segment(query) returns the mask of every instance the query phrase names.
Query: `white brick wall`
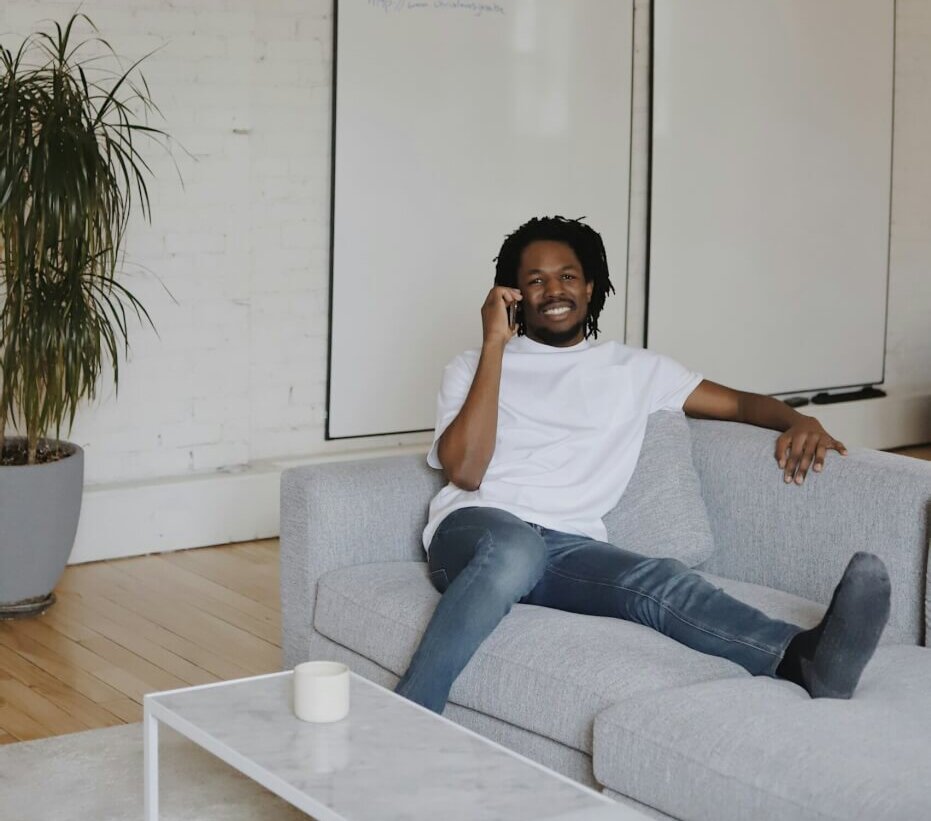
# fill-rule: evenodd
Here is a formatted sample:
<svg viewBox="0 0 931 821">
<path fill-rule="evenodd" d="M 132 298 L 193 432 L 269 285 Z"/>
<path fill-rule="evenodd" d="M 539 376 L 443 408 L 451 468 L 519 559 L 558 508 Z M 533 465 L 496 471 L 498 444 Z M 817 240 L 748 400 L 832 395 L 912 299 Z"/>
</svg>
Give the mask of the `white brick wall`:
<svg viewBox="0 0 931 821">
<path fill-rule="evenodd" d="M 88 484 L 152 479 L 208 471 L 289 455 L 333 453 L 430 441 L 428 433 L 324 442 L 327 343 L 332 41 L 331 0 L 87 0 L 81 6 L 122 55 L 131 60 L 154 48 L 161 48 L 143 65 L 153 96 L 165 115 L 164 126 L 193 157 L 176 146 L 174 156 L 185 182 L 182 189 L 172 162 L 157 151 L 146 150 L 157 176 L 150 183 L 154 224 L 135 220 L 125 242 L 132 272 L 126 281 L 152 314 L 161 338 L 145 327 L 132 326 L 130 359 L 122 365 L 118 402 L 110 379 L 103 380 L 97 401 L 82 408 L 70 437 L 85 448 Z M 931 80 L 931 10 L 925 0 L 899 0 L 891 295 L 887 384 L 925 382 L 931 373 L 926 317 L 931 303 L 931 162 L 927 150 L 931 105 L 925 90 Z M 628 339 L 633 345 L 641 342 L 645 245 L 646 136 L 649 0 L 636 0 L 634 154 Z M 66 20 L 76 3 L 29 0 L 6 0 L 0 12 L 0 43 L 11 48 L 43 19 Z"/>
</svg>

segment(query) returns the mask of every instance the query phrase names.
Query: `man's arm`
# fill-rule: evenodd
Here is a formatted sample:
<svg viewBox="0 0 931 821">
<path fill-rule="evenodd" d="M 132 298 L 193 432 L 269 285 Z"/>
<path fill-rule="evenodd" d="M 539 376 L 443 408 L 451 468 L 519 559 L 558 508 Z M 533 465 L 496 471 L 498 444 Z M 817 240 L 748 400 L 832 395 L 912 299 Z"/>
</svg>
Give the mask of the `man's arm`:
<svg viewBox="0 0 931 821">
<path fill-rule="evenodd" d="M 801 414 L 780 400 L 764 395 L 735 390 L 704 379 L 690 395 L 683 406 L 684 412 L 691 417 L 740 422 L 783 431 L 776 443 L 775 457 L 780 467 L 785 469 L 784 481 L 800 484 L 804 481 L 809 467 L 814 460 L 814 471 L 821 472 L 827 449 L 835 449 L 843 455 L 848 454 L 845 446 L 826 432 L 817 419 Z"/>
<path fill-rule="evenodd" d="M 437 454 L 447 479 L 460 488 L 471 491 L 478 490 L 493 455 L 496 441 L 499 397 L 503 356 L 505 347 L 516 331 L 508 325 L 507 306 L 521 299 L 520 290 L 495 285 L 490 291 L 482 308 L 483 329 L 483 344 L 477 369 L 467 396 L 456 418 L 451 422 L 437 442 Z"/>
</svg>

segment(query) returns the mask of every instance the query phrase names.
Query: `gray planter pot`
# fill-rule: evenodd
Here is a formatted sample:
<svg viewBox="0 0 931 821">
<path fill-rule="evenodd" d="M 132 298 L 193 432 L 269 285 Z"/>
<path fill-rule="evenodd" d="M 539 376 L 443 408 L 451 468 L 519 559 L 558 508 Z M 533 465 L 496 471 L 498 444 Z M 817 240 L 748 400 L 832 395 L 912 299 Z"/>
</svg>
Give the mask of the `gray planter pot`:
<svg viewBox="0 0 931 821">
<path fill-rule="evenodd" d="M 39 614 L 55 602 L 53 590 L 63 573 L 73 547 L 80 514 L 84 473 L 84 451 L 74 443 L 62 442 L 62 449 L 70 455 L 58 461 L 40 465 L 0 466 L 0 619 Z"/>
</svg>

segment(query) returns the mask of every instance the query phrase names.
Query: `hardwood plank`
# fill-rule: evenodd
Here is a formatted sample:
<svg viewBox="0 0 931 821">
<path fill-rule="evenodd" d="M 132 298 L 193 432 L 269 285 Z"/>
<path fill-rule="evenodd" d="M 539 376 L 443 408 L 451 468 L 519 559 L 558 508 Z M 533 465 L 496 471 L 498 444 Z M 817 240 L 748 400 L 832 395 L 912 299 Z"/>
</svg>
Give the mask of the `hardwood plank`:
<svg viewBox="0 0 931 821">
<path fill-rule="evenodd" d="M 212 580 L 171 563 L 163 556 L 147 557 L 145 563 L 133 561 L 121 561 L 111 565 L 151 584 L 160 583 L 162 588 L 166 586 L 174 587 L 179 595 L 183 592 L 186 597 L 193 601 L 189 596 L 207 597 L 232 606 L 242 613 L 247 614 L 253 618 L 280 627 L 280 607 L 258 602 Z"/>
<path fill-rule="evenodd" d="M 110 666 L 108 662 L 84 648 L 78 643 L 57 632 L 40 618 L 22 620 L 16 625 L 17 635 L 27 638 L 56 653 L 65 660 L 87 672 L 94 673 Z M 9 629 L 4 625 L 0 624 L 0 631 Z"/>
<path fill-rule="evenodd" d="M 198 667 L 220 680 L 229 680 L 251 675 L 247 669 L 231 662 L 192 642 L 188 638 L 176 634 L 113 601 L 91 593 L 85 597 L 78 593 L 60 592 L 59 601 L 70 600 L 80 602 L 81 606 L 88 610 L 125 625 L 131 631 Z"/>
<path fill-rule="evenodd" d="M 33 740 L 48 737 L 50 731 L 42 725 L 20 711 L 0 700 L 0 731 L 4 731 L 19 741 Z"/>
<path fill-rule="evenodd" d="M 931 460 L 931 442 L 930 444 L 893 449 L 889 452 L 925 460 Z"/>
<path fill-rule="evenodd" d="M 103 636 L 99 636 L 82 641 L 81 645 L 120 668 L 130 673 L 141 681 L 151 686 L 153 691 L 173 690 L 190 686 L 192 683 L 167 672 L 161 668 Z"/>
<path fill-rule="evenodd" d="M 261 558 L 264 563 L 274 568 L 276 573 L 280 573 L 279 550 L 279 540 L 276 538 L 261 541 L 241 543 L 238 543 L 232 546 L 242 553 L 246 553 Z"/>
<path fill-rule="evenodd" d="M 152 621 L 180 635 L 184 635 L 192 641 L 247 669 L 254 674 L 280 670 L 281 652 L 279 648 L 239 628 L 225 622 L 190 605 L 176 601 L 168 603 L 159 595 L 149 593 L 140 585 L 127 581 L 124 575 L 107 566 L 100 566 L 95 569 L 94 584 L 101 589 L 101 595 L 145 616 Z"/>
<path fill-rule="evenodd" d="M 143 720 L 142 699 L 148 692 L 281 670 L 278 539 L 220 547 L 69 566 L 56 590 L 58 602 L 41 617 L 0 623 L 0 745 L 92 728 Z"/>
<path fill-rule="evenodd" d="M 215 595 L 215 590 L 222 590 L 231 597 L 251 602 L 251 600 L 195 574 L 160 561 L 144 565 L 137 565 L 131 568 L 122 564 L 112 567 L 117 572 L 122 573 L 134 583 L 141 584 L 154 594 L 160 593 L 168 600 L 186 602 L 199 609 L 244 630 L 276 646 L 280 643 L 280 626 L 276 613 L 274 619 L 269 616 L 271 612 L 267 607 L 265 617 L 257 618 L 241 610 L 238 605 L 221 596 Z M 251 603 L 256 607 L 264 607 L 255 602 Z"/>
<path fill-rule="evenodd" d="M 202 549 L 165 554 L 166 560 L 178 566 L 183 567 L 231 589 L 237 590 L 244 595 L 260 602 L 268 601 L 280 595 L 276 579 L 261 579 L 253 572 L 254 568 L 249 562 L 229 551 L 224 552 L 222 556 L 211 553 Z"/>
<path fill-rule="evenodd" d="M 143 720 L 144 714 L 143 705 L 128 698 L 124 698 L 111 702 L 107 702 L 104 706 L 109 711 L 120 717 L 124 723 L 135 723 Z"/>
<path fill-rule="evenodd" d="M 89 628 L 89 639 L 103 637 L 147 660 L 168 673 L 189 684 L 201 684 L 219 680 L 218 677 L 151 641 L 130 628 L 97 613 L 83 605 L 79 598 L 70 595 L 60 597 L 53 610 L 57 611 L 53 618 L 65 622 L 80 624 Z"/>
<path fill-rule="evenodd" d="M 0 682 L 0 700 L 28 716 L 41 725 L 51 731 L 63 733 L 75 732 L 88 729 L 88 725 L 69 714 L 38 692 L 19 681 L 12 679 Z"/>
<path fill-rule="evenodd" d="M 18 631 L 4 630 L 0 624 L 0 644 L 72 688 L 96 703 L 119 698 L 122 694 L 92 674 L 74 666 L 72 662 Z"/>
<path fill-rule="evenodd" d="M 112 726 L 123 723 L 118 717 L 65 683 L 55 678 L 5 647 L 0 646 L 0 669 L 7 671 L 10 675 L 41 694 L 46 698 L 89 727 L 101 727 Z M 49 728 L 59 735 L 59 727 Z"/>
<path fill-rule="evenodd" d="M 118 692 L 115 697 L 128 696 L 140 701 L 145 693 L 159 690 L 159 688 L 139 678 L 126 670 L 116 667 L 113 663 L 87 648 L 63 636 L 39 621 L 24 620 L 17 625 L 24 637 L 29 638 L 68 661 L 73 665 L 93 675 Z"/>
<path fill-rule="evenodd" d="M 94 631 L 80 622 L 60 618 L 60 597 L 57 596 L 55 605 L 31 621 L 42 623 L 73 641 L 78 642 L 86 638 L 91 638 L 95 635 Z"/>
</svg>

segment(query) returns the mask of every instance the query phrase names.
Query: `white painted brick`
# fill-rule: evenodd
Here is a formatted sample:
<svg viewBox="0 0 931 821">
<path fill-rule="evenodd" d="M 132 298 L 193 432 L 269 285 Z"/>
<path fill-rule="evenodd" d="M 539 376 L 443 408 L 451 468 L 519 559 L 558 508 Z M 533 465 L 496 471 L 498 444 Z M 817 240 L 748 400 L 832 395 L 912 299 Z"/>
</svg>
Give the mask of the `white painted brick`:
<svg viewBox="0 0 931 821">
<path fill-rule="evenodd" d="M 158 446 L 165 449 L 174 449 L 198 445 L 212 445 L 221 443 L 222 425 L 214 422 L 198 423 L 189 421 L 182 424 L 168 425 L 162 427 L 156 437 Z"/>
<path fill-rule="evenodd" d="M 121 361 L 121 387 L 117 398 L 108 372 L 101 381 L 98 399 L 81 406 L 72 437 L 86 448 L 86 478 L 89 483 L 121 482 L 213 470 L 284 455 L 339 452 L 424 440 L 423 434 L 328 442 L 324 440 L 329 288 L 329 247 L 332 78 L 332 0 L 85 0 L 80 9 L 91 16 L 125 59 L 162 47 L 143 64 L 152 93 L 165 116 L 151 121 L 174 136 L 173 159 L 153 145 L 139 144 L 155 175 L 149 183 L 153 212 L 151 227 L 136 212 L 126 235 L 128 269 L 152 269 L 123 279 L 153 315 L 161 338 L 132 318 L 130 358 Z M 931 124 L 931 14 L 927 0 L 897 0 L 896 118 L 887 377 L 890 382 L 918 383 L 931 371 L 926 328 L 931 264 L 931 154 L 926 150 Z M 642 331 L 646 253 L 650 0 L 635 0 L 634 108 L 628 323 L 636 335 Z M 0 32 L 33 30 L 43 18 L 65 19 L 76 8 L 72 0 L 7 0 L 0 7 Z"/>
<path fill-rule="evenodd" d="M 215 470 L 236 465 L 247 464 L 250 460 L 250 446 L 248 442 L 230 442 L 219 444 L 196 445 L 187 449 L 190 459 L 191 470 L 198 471 Z"/>
</svg>

